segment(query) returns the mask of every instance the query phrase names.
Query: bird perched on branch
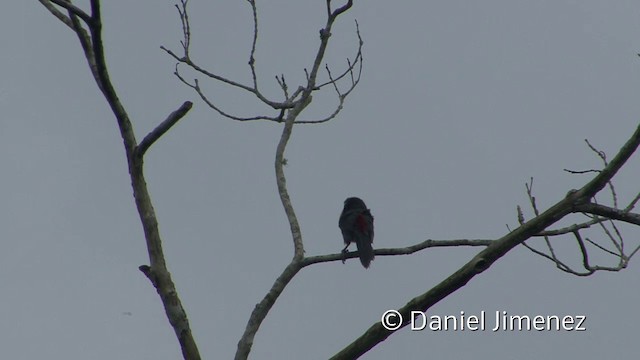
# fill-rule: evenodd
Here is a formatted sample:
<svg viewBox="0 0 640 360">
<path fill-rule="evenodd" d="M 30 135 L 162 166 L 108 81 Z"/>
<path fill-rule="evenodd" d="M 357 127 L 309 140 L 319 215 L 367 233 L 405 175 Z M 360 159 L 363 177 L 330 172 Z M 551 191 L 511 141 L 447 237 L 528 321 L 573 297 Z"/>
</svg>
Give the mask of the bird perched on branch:
<svg viewBox="0 0 640 360">
<path fill-rule="evenodd" d="M 339 219 L 339 227 L 342 233 L 346 247 L 342 251 L 342 255 L 346 255 L 347 249 L 352 242 L 356 243 L 361 263 L 365 268 L 369 267 L 370 263 L 374 258 L 374 254 L 372 246 L 374 231 L 373 223 L 374 219 L 369 210 L 362 199 L 355 197 L 350 197 L 345 200 L 343 210 Z"/>
</svg>

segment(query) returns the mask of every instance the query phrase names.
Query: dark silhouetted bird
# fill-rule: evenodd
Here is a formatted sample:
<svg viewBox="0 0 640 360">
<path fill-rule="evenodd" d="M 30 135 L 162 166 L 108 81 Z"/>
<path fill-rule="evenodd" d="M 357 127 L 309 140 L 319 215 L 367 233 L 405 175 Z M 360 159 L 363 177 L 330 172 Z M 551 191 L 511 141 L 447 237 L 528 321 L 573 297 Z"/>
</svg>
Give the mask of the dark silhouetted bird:
<svg viewBox="0 0 640 360">
<path fill-rule="evenodd" d="M 342 233 L 346 247 L 342 251 L 343 255 L 347 253 L 347 249 L 352 242 L 356 243 L 361 263 L 365 268 L 369 267 L 370 263 L 374 258 L 374 254 L 372 245 L 374 234 L 374 227 L 373 225 L 374 219 L 369 210 L 361 199 L 356 197 L 350 197 L 345 200 L 343 210 L 339 219 L 339 227 Z"/>
</svg>

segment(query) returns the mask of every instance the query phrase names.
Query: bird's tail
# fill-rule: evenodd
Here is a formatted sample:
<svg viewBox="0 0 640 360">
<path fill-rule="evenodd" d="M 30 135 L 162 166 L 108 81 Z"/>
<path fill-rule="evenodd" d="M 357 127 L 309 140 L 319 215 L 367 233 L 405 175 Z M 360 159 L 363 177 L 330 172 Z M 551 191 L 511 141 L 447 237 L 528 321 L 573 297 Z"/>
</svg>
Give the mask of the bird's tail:
<svg viewBox="0 0 640 360">
<path fill-rule="evenodd" d="M 365 268 L 369 267 L 371 262 L 374 258 L 374 253 L 371 242 L 364 240 L 366 241 L 357 241 L 356 244 L 358 249 L 360 261 Z"/>
</svg>

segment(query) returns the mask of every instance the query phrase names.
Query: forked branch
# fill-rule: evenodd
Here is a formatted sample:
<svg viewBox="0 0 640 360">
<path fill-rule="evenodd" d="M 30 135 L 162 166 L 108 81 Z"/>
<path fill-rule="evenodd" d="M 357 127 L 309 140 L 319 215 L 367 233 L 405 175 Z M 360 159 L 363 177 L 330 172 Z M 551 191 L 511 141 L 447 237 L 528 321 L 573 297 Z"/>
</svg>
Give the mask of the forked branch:
<svg viewBox="0 0 640 360">
<path fill-rule="evenodd" d="M 191 42 L 190 38 L 191 28 L 186 0 L 182 0 L 177 6 L 183 31 L 182 51 L 180 55 L 164 46 L 160 47 L 177 62 L 174 74 L 184 84 L 193 89 L 206 104 L 223 117 L 238 121 L 248 121 L 263 120 L 281 123 L 283 119 L 283 112 L 292 110 L 297 103 L 305 101 L 303 94 L 305 91 L 316 92 L 329 85 L 333 86 L 337 94 L 338 103 L 334 111 L 322 119 L 314 120 L 305 120 L 295 119 L 293 124 L 317 124 L 331 120 L 342 110 L 346 98 L 358 84 L 362 71 L 362 48 L 363 42 L 356 21 L 356 32 L 358 39 L 358 46 L 354 60 L 347 60 L 348 67 L 336 77 L 332 77 L 330 71 L 327 71 L 329 80 L 317 85 L 318 71 L 321 65 L 330 36 L 333 23 L 339 15 L 351 8 L 352 0 L 335 10 L 330 11 L 325 25 L 320 31 L 320 44 L 310 71 L 306 70 L 306 83 L 299 85 L 294 92 L 290 94 L 283 88 L 284 98 L 280 100 L 272 100 L 260 90 L 259 81 L 256 68 L 257 58 L 256 50 L 259 32 L 258 23 L 258 10 L 255 0 L 246 0 L 251 7 L 253 26 L 253 32 L 248 63 L 252 81 L 250 85 L 244 84 L 207 70 L 191 58 L 190 51 Z M 254 96 L 265 105 L 274 110 L 271 115 L 262 115 L 242 116 L 233 114 L 225 110 L 214 101 L 210 99 L 200 85 L 197 78 L 192 80 L 188 79 L 181 72 L 182 67 L 177 65 L 182 65 L 209 79 L 246 91 Z M 338 83 L 342 80 L 346 80 L 348 76 L 351 81 L 347 89 L 343 91 L 339 90 Z M 285 84 L 283 75 L 276 80 L 281 87 Z M 331 8 L 331 1 L 327 1 L 327 7 Z"/>
<path fill-rule="evenodd" d="M 620 271 L 626 268 L 629 261 L 640 248 L 640 244 L 629 252 L 625 249 L 623 237 L 615 222 L 623 222 L 633 225 L 640 225 L 640 215 L 631 212 L 640 197 L 638 195 L 623 209 L 618 209 L 618 199 L 613 179 L 606 181 L 613 207 L 603 205 L 596 202 L 595 195 L 591 201 L 577 204 L 572 208 L 572 212 L 586 216 L 589 220 L 560 229 L 543 231 L 537 236 L 544 236 L 547 252 L 537 250 L 527 243 L 522 244 L 536 254 L 554 262 L 558 269 L 577 276 L 588 276 L 598 271 Z M 584 270 L 576 270 L 565 261 L 561 261 L 556 255 L 550 239 L 553 236 L 559 236 L 571 234 L 577 242 L 582 258 L 582 263 Z M 590 260 L 589 251 L 599 251 L 609 255 L 613 255 L 617 261 L 615 265 L 593 265 Z M 608 242 L 615 248 L 610 250 L 598 239 L 593 240 L 583 236 L 582 232 L 594 225 L 598 225 L 604 235 L 604 242 Z M 588 147 L 603 163 L 603 168 L 607 168 L 609 163 L 605 152 L 598 149 L 587 140 L 585 140 Z M 535 199 L 532 194 L 533 178 L 526 186 L 530 204 L 535 214 L 537 214 Z M 577 175 L 594 174 L 600 174 L 603 170 L 594 169 L 580 170 L 564 170 L 569 173 Z"/>
<path fill-rule="evenodd" d="M 475 256 L 465 265 L 449 277 L 428 291 L 412 299 L 404 306 L 397 310 L 404 320 L 401 327 L 396 330 L 388 330 L 378 321 L 363 334 L 335 355 L 332 359 L 356 359 L 400 329 L 409 324 L 411 317 L 411 311 L 426 311 L 432 306 L 462 287 L 477 275 L 485 270 L 512 249 L 532 237 L 540 233 L 569 214 L 575 211 L 576 207 L 589 203 L 592 198 L 606 186 L 637 149 L 640 144 L 640 125 L 616 155 L 602 170 L 580 189 L 568 192 L 567 196 L 546 210 L 494 242 Z M 631 255 L 636 254 L 636 249 Z"/>
<path fill-rule="evenodd" d="M 278 191 L 291 231 L 294 248 L 294 256 L 283 272 L 276 280 L 272 287 L 262 300 L 256 306 L 252 312 L 244 332 L 238 343 L 238 347 L 235 356 L 235 360 L 243 360 L 248 358 L 255 336 L 265 318 L 277 300 L 291 280 L 303 266 L 302 262 L 304 257 L 304 246 L 299 224 L 288 192 L 284 170 L 285 160 L 285 150 L 297 118 L 312 101 L 312 94 L 316 89 L 316 81 L 322 60 L 325 54 L 329 41 L 332 26 L 337 17 L 351 6 L 350 2 L 341 10 L 328 16 L 327 22 L 324 28 L 320 30 L 320 43 L 311 70 L 307 72 L 307 81 L 305 85 L 300 87 L 282 103 L 273 107 L 280 112 L 277 118 L 281 121 L 284 116 L 284 124 L 280 140 L 278 144 L 274 163 L 276 180 Z M 254 62 L 255 40 L 257 36 L 257 26 L 255 26 L 254 41 L 249 64 L 254 72 Z M 282 75 L 278 81 L 284 93 L 288 95 L 288 87 Z M 257 23 L 257 12 L 254 1 L 249 1 L 252 7 L 254 16 L 254 24 Z M 256 81 L 254 77 L 254 87 L 251 91 L 260 98 Z M 201 92 L 197 92 L 204 98 Z"/>
<path fill-rule="evenodd" d="M 179 341 L 184 359 L 199 360 L 200 356 L 191 332 L 188 319 L 166 265 L 156 216 L 146 184 L 143 172 L 143 156 L 149 147 L 190 110 L 192 103 L 186 102 L 155 129 L 145 137 L 141 144 L 137 144 L 131 121 L 114 88 L 106 64 L 102 36 L 102 21 L 99 0 L 90 0 L 91 15 L 78 8 L 69 1 L 59 0 L 39 0 L 44 7 L 75 32 L 80 42 L 91 71 L 98 86 L 108 103 L 116 119 L 124 145 L 135 201 L 144 232 L 150 265 L 140 266 L 140 270 L 146 275 L 156 289 L 162 301 L 168 319 Z M 60 9 L 67 10 L 67 16 Z"/>
</svg>

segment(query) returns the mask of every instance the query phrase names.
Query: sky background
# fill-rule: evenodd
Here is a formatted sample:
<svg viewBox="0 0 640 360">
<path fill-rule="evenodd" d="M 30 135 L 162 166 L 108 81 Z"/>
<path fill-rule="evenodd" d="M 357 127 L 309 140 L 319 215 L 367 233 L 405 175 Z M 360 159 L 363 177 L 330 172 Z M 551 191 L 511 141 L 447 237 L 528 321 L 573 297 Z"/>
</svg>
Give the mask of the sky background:
<svg viewBox="0 0 640 360">
<path fill-rule="evenodd" d="M 343 247 L 337 221 L 345 197 L 362 196 L 375 217 L 375 247 L 403 247 L 429 239 L 497 239 L 517 226 L 516 205 L 524 206 L 526 219 L 532 218 L 524 186 L 531 176 L 539 208 L 545 209 L 591 178 L 562 171 L 598 168 L 601 161 L 585 146 L 584 138 L 612 157 L 637 126 L 640 118 L 640 3 L 636 1 L 404 1 L 400 4 L 360 0 L 336 22 L 326 60 L 336 74 L 356 52 L 355 18 L 365 43 L 363 78 L 338 117 L 327 124 L 296 126 L 286 154 L 289 191 L 300 222 L 307 256 L 336 253 Z M 114 118 L 93 80 L 75 35 L 34 0 L 5 3 L 0 14 L 0 110 L 1 199 L 0 214 L 0 354 L 10 359 L 180 359 L 179 347 L 154 288 L 137 267 L 148 262 L 142 230 L 133 200 L 122 143 Z M 140 139 L 184 101 L 194 101 L 194 109 L 152 147 L 145 158 L 147 180 L 157 214 L 167 260 L 204 360 L 232 358 L 251 311 L 293 256 L 292 240 L 275 185 L 272 162 L 282 126 L 269 122 L 240 123 L 220 117 L 173 76 L 174 61 L 159 49 L 161 44 L 178 52 L 181 29 L 174 2 L 113 0 L 103 2 L 105 51 L 112 80 Z M 561 272 L 551 263 L 520 246 L 429 311 L 433 315 L 503 311 L 518 315 L 586 315 L 586 332 L 412 332 L 404 328 L 364 355 L 364 359 L 454 359 L 469 356 L 503 359 L 575 358 L 633 358 L 637 353 L 638 259 L 624 271 L 580 278 Z M 479 248 L 432 248 L 410 256 L 378 257 L 367 271 L 355 260 L 314 265 L 300 272 L 280 297 L 255 338 L 251 359 L 323 359 L 332 356 L 379 319 L 384 310 L 398 308 L 443 280 L 476 254 Z M 304 79 L 304 68 L 310 68 L 325 19 L 324 0 L 258 2 L 260 31 L 256 65 L 266 95 L 281 100 L 274 75 L 284 73 L 291 89 Z M 204 68 L 249 84 L 248 58 L 252 30 L 250 6 L 244 1 L 191 1 L 192 58 Z M 200 79 L 210 98 L 234 115 L 257 115 L 269 111 L 244 93 Z M 639 160 L 634 157 L 616 179 L 619 202 L 624 205 L 638 192 Z M 335 95 L 330 91 L 317 95 L 302 119 L 314 119 L 334 111 Z M 577 267 L 581 260 L 572 237 L 554 239 L 559 255 Z M 638 244 L 638 229 L 621 226 L 629 249 Z M 613 258 L 594 254 L 600 265 L 614 265 Z M 584 235 L 607 242 L 602 233 L 594 229 Z M 610 201 L 604 193 L 597 198 L 603 203 Z M 542 249 L 540 238 L 529 243 Z M 562 224 L 581 221 L 575 216 Z"/>
</svg>

